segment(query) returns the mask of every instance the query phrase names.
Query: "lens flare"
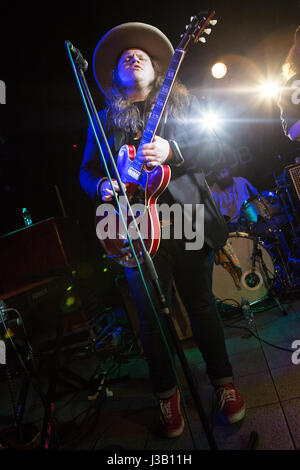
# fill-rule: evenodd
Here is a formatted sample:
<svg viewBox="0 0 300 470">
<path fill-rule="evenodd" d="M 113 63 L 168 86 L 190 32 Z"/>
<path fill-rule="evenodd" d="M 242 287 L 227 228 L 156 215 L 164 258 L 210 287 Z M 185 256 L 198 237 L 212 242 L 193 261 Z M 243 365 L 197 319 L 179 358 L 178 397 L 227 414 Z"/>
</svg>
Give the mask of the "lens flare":
<svg viewBox="0 0 300 470">
<path fill-rule="evenodd" d="M 276 82 L 268 81 L 267 81 L 260 86 L 260 91 L 264 97 L 276 98 L 277 97 L 279 92 L 279 88 Z"/>
<path fill-rule="evenodd" d="M 201 125 L 205 128 L 209 130 L 211 130 L 215 129 L 219 126 L 220 122 L 220 118 L 216 113 L 210 112 L 208 113 L 202 117 L 201 121 Z"/>
</svg>

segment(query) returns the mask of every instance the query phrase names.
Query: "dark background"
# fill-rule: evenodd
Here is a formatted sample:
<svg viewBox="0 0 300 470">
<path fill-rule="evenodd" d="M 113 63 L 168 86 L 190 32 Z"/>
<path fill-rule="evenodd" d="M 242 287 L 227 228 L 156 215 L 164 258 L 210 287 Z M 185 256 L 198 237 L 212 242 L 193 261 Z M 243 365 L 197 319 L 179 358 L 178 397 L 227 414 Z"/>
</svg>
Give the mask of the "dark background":
<svg viewBox="0 0 300 470">
<path fill-rule="evenodd" d="M 294 30 L 300 22 L 300 4 L 299 0 L 255 2 L 217 1 L 206 0 L 202 2 L 191 1 L 177 2 L 87 2 L 41 4 L 34 2 L 32 6 L 1 6 L 1 60 L 0 79 L 6 82 L 6 104 L 0 107 L 0 156 L 1 234 L 20 228 L 23 224 L 21 214 L 22 207 L 28 207 L 34 222 L 62 214 L 55 190 L 55 184 L 59 188 L 67 214 L 77 218 L 89 243 L 97 245 L 93 220 L 94 209 L 88 197 L 79 186 L 78 174 L 84 150 L 88 121 L 64 44 L 67 38 L 80 50 L 89 63 L 86 77 L 97 108 L 105 104 L 92 74 L 92 57 L 96 44 L 107 31 L 118 24 L 129 21 L 139 21 L 152 24 L 161 29 L 176 47 L 191 15 L 206 8 L 215 8 L 218 23 L 206 45 L 199 44 L 190 49 L 181 68 L 180 78 L 202 101 L 203 105 L 219 111 L 226 120 L 218 133 L 223 143 L 224 157 L 232 168 L 233 174 L 247 177 L 259 190 L 270 189 L 274 186 L 273 173 L 277 174 L 300 153 L 296 144 L 289 141 L 282 132 L 278 108 L 273 100 L 259 100 L 259 93 L 253 90 L 261 77 L 278 78 L 282 63 L 292 42 Z M 229 67 L 227 77 L 219 81 L 210 77 L 210 66 L 223 58 Z M 207 158 L 213 158 L 217 149 L 208 145 Z M 240 92 L 245 87 L 252 87 L 252 91 Z"/>
</svg>

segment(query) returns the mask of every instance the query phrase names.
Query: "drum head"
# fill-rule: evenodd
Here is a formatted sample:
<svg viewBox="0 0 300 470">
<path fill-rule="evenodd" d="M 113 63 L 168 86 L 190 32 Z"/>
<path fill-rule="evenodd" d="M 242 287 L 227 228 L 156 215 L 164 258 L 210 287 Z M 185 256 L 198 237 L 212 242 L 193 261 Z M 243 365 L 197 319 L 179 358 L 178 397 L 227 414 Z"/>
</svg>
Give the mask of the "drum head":
<svg viewBox="0 0 300 470">
<path fill-rule="evenodd" d="M 241 289 L 237 288 L 232 277 L 229 272 L 224 269 L 221 265 L 215 265 L 213 275 L 213 293 L 217 299 L 227 304 L 236 306 L 236 302 L 241 303 L 241 298 L 244 297 L 251 303 L 259 300 L 266 296 L 268 292 L 265 280 L 265 275 L 259 257 L 256 257 L 255 272 L 252 271 L 252 257 L 254 246 L 254 240 L 247 233 L 231 233 L 228 239 L 239 261 L 242 271 L 240 282 Z M 274 278 L 274 265 L 271 256 L 262 244 L 258 242 L 258 249 L 261 251 L 262 257 L 268 271 L 270 278 Z"/>
</svg>

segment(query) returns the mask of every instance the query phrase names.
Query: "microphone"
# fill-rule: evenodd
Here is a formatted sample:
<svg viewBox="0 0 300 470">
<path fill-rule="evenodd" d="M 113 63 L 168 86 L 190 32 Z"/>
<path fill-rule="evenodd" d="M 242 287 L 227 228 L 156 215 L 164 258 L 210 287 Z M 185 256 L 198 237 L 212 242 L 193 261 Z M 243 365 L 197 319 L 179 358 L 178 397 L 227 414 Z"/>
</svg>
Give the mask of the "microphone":
<svg viewBox="0 0 300 470">
<path fill-rule="evenodd" d="M 248 301 L 245 297 L 242 297 L 241 300 L 241 305 L 242 313 L 244 317 L 244 318 L 248 323 L 251 327 L 254 322 L 254 317 L 253 312 Z"/>
<path fill-rule="evenodd" d="M 68 46 L 73 57 L 77 66 L 85 72 L 87 71 L 88 67 L 88 63 L 84 58 L 79 50 L 68 40 L 64 43 Z"/>
</svg>

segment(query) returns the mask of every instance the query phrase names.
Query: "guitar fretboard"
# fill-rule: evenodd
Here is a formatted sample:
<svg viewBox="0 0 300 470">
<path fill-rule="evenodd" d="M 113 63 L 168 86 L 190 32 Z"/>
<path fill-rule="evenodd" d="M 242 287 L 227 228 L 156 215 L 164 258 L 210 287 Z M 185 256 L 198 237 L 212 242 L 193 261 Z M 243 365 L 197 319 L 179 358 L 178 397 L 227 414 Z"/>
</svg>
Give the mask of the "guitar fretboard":
<svg viewBox="0 0 300 470">
<path fill-rule="evenodd" d="M 179 68 L 184 56 L 185 51 L 180 49 L 176 49 L 164 80 L 152 111 L 148 121 L 139 145 L 139 148 L 143 146 L 143 145 L 152 141 L 154 137 L 164 111 L 166 104 L 168 98 L 171 90 L 176 78 Z M 132 172 L 129 173 L 137 180 L 141 173 L 142 172 L 144 163 L 140 161 L 136 157 L 133 161 L 131 165 Z"/>
</svg>

